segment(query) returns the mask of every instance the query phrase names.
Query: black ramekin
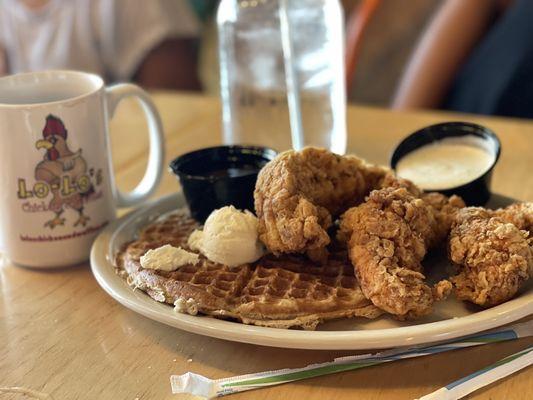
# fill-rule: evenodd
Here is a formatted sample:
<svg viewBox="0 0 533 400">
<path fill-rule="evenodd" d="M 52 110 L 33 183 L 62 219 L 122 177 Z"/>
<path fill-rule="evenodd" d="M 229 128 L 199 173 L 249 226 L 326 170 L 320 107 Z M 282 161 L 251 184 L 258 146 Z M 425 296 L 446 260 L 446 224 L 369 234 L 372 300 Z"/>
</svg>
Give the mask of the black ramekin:
<svg viewBox="0 0 533 400">
<path fill-rule="evenodd" d="M 205 148 L 179 156 L 170 163 L 170 169 L 179 179 L 192 216 L 202 224 L 213 210 L 228 205 L 232 205 L 239 209 L 247 209 L 253 212 L 254 208 L 253 194 L 258 172 L 265 164 L 276 156 L 276 151 L 270 148 L 250 146 L 240 146 L 234 145 Z M 240 168 L 245 166 L 250 167 L 249 172 L 245 171 L 235 176 L 223 176 L 211 173 L 231 168 Z"/>
<path fill-rule="evenodd" d="M 487 143 L 487 149 L 493 153 L 494 157 L 494 161 L 488 170 L 481 176 L 471 181 L 459 186 L 451 188 L 433 190 L 444 194 L 448 196 L 455 194 L 461 196 L 467 205 L 476 206 L 480 206 L 486 204 L 491 195 L 490 186 L 493 169 L 499 159 L 501 148 L 501 144 L 495 133 L 491 130 L 483 126 L 467 122 L 447 122 L 429 126 L 421 129 L 404 138 L 395 149 L 392 154 L 390 162 L 391 167 L 395 170 L 399 160 L 412 151 L 428 144 L 450 137 L 475 136 L 480 138 Z"/>
</svg>

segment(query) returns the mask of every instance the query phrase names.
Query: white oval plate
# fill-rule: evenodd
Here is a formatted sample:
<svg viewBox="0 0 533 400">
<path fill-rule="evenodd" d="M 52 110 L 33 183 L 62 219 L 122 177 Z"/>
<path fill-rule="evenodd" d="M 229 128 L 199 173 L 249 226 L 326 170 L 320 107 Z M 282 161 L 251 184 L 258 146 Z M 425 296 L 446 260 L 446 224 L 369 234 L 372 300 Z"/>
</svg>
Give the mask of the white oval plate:
<svg viewBox="0 0 533 400">
<path fill-rule="evenodd" d="M 330 350 L 345 349 L 357 350 L 395 347 L 435 342 L 454 338 L 478 332 L 506 324 L 529 315 L 533 313 L 533 285 L 529 284 L 518 297 L 501 305 L 485 310 L 460 302 L 453 298 L 436 304 L 433 314 L 423 319 L 409 322 L 398 321 L 386 316 L 373 320 L 358 318 L 333 321 L 320 325 L 317 331 L 289 330 L 252 326 L 203 316 L 192 316 L 174 312 L 172 306 L 156 302 L 139 289 L 134 291 L 116 274 L 111 260 L 123 244 L 134 239 L 137 231 L 152 220 L 162 214 L 183 206 L 184 200 L 181 194 L 174 194 L 152 202 L 113 222 L 99 235 L 93 245 L 90 258 L 93 273 L 101 287 L 116 300 L 128 308 L 144 316 L 171 326 L 195 333 L 228 340 L 275 347 Z M 443 275 L 447 262 L 443 257 L 435 257 L 424 262 L 433 271 L 428 274 L 430 280 L 436 280 Z M 508 203 L 509 199 L 497 196 L 491 206 L 500 206 Z"/>
</svg>

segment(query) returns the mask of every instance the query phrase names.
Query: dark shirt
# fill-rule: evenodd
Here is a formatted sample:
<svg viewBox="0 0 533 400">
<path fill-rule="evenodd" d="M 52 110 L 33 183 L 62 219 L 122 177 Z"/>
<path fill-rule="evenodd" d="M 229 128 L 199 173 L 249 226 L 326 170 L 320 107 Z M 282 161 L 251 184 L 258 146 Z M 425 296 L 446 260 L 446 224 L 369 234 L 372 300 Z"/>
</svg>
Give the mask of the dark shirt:
<svg viewBox="0 0 533 400">
<path fill-rule="evenodd" d="M 451 110 L 473 113 L 531 118 L 533 117 L 533 0 L 517 0 L 496 23 L 471 54 L 456 77 L 445 101 L 444 108 Z"/>
</svg>

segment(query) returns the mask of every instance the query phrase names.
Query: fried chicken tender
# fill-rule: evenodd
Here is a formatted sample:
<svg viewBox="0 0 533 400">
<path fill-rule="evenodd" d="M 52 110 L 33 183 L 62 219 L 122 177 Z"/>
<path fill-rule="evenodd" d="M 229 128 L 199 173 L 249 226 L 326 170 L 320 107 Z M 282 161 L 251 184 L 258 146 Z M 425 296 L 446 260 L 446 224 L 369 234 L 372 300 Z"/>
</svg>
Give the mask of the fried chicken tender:
<svg viewBox="0 0 533 400">
<path fill-rule="evenodd" d="M 290 150 L 279 155 L 260 171 L 254 193 L 256 213 L 259 219 L 259 237 L 269 250 L 277 255 L 284 253 L 305 253 L 314 260 L 320 260 L 327 256 L 326 247 L 331 241 L 327 231 L 332 225 L 334 219 L 350 207 L 362 202 L 369 191 L 379 186 L 384 177 L 391 172 L 384 168 L 370 165 L 355 156 L 340 156 L 323 149 L 309 147 L 299 152 Z"/>
<path fill-rule="evenodd" d="M 347 242 L 350 258 L 364 294 L 378 307 L 402 319 L 413 319 L 430 313 L 434 301 L 444 299 L 451 292 L 451 284 L 447 281 L 441 281 L 432 288 L 425 283 L 421 263 L 428 249 L 442 242 L 447 235 L 454 213 L 465 204 L 456 195 L 449 199 L 441 194 L 425 194 L 409 181 L 387 178 L 389 186 L 371 192 L 365 203 L 350 209 L 342 216 L 338 238 Z"/>
<path fill-rule="evenodd" d="M 512 298 L 520 288 L 533 274 L 533 239 L 530 232 L 522 229 L 532 229 L 533 211 L 532 203 L 522 203 L 494 211 L 476 207 L 465 208 L 456 215 L 449 242 L 449 256 L 452 262 L 460 267 L 460 272 L 455 276 L 451 278 L 457 297 L 462 300 L 466 300 L 484 307 L 488 307 L 500 304 Z"/>
<path fill-rule="evenodd" d="M 430 192 L 421 194 L 421 197 L 428 205 L 432 207 L 435 212 L 435 216 L 437 223 L 434 227 L 435 231 L 435 242 L 430 243 L 430 248 L 436 247 L 442 244 L 448 236 L 458 210 L 463 208 L 466 206 L 462 198 L 454 195 L 450 197 L 448 197 L 440 193 L 434 192 Z"/>
<path fill-rule="evenodd" d="M 505 221 L 511 223 L 521 230 L 525 230 L 529 232 L 529 237 L 533 236 L 533 202 L 525 202 L 523 203 L 516 203 L 505 208 L 499 209 L 494 212 L 494 216 L 499 217 Z"/>
<path fill-rule="evenodd" d="M 450 231 L 457 210 L 465 207 L 464 201 L 458 196 L 453 196 L 449 197 L 437 192 L 425 192 L 409 180 L 397 177 L 389 173 L 382 181 L 381 186 L 386 187 L 398 188 L 403 187 L 416 197 L 420 198 L 433 209 L 437 224 L 433 228 L 435 231 L 434 240 L 429 245 L 430 248 L 435 247 L 444 239 L 445 239 Z"/>
</svg>

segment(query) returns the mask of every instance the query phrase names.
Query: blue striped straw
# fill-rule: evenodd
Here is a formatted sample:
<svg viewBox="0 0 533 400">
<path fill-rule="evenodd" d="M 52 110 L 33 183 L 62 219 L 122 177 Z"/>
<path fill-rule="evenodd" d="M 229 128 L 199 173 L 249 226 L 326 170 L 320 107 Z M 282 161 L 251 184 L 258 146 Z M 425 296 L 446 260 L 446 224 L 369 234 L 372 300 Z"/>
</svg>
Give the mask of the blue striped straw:
<svg viewBox="0 0 533 400">
<path fill-rule="evenodd" d="M 489 366 L 451 383 L 446 386 L 441 388 L 436 391 L 422 397 L 418 400 L 454 400 L 459 399 L 479 389 L 533 364 L 533 345 L 524 350 L 504 358 Z"/>
</svg>

